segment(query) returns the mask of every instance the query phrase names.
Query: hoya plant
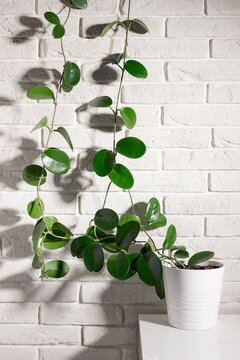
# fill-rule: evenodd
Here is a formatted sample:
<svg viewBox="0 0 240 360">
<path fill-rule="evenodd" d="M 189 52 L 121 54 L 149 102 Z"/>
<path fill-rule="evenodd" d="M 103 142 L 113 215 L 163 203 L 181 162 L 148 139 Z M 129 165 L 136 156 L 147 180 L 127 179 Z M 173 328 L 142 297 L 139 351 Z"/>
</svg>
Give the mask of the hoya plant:
<svg viewBox="0 0 240 360">
<path fill-rule="evenodd" d="M 96 174 L 101 177 L 108 177 L 109 181 L 105 194 L 102 207 L 96 211 L 95 215 L 83 235 L 79 237 L 74 237 L 71 231 L 54 217 L 44 216 L 44 205 L 40 197 L 40 186 L 45 183 L 48 172 L 56 174 L 65 174 L 70 168 L 70 161 L 68 155 L 60 149 L 48 147 L 49 140 L 55 131 L 59 132 L 72 150 L 72 142 L 66 130 L 61 127 L 55 128 L 54 123 L 59 90 L 69 92 L 80 81 L 80 71 L 77 65 L 67 60 L 64 51 L 62 39 L 65 32 L 64 27 L 69 17 L 71 5 L 65 22 L 61 24 L 57 15 L 51 12 L 45 13 L 46 20 L 55 25 L 53 29 L 53 37 L 60 38 L 64 64 L 63 71 L 57 88 L 56 95 L 48 88 L 44 86 L 38 86 L 29 89 L 27 94 L 31 99 L 38 100 L 49 98 L 53 101 L 54 111 L 50 127 L 46 116 L 35 126 L 34 130 L 46 127 L 49 133 L 46 145 L 41 154 L 42 165 L 29 165 L 23 172 L 23 178 L 29 184 L 37 188 L 37 197 L 28 206 L 28 212 L 31 217 L 38 219 L 33 231 L 33 244 L 34 252 L 33 267 L 41 270 L 41 277 L 63 277 L 68 273 L 69 267 L 64 261 L 56 260 L 44 263 L 43 248 L 51 250 L 57 249 L 66 245 L 71 241 L 71 256 L 83 259 L 87 269 L 92 272 L 99 272 L 103 267 L 106 259 L 107 269 L 111 276 L 120 280 L 126 280 L 137 275 L 147 285 L 154 286 L 159 297 L 164 298 L 164 288 L 162 272 L 163 263 L 169 266 L 190 269 L 200 263 L 213 257 L 214 253 L 209 251 L 200 252 L 189 258 L 189 254 L 185 247 L 175 245 L 177 235 L 175 226 L 171 224 L 167 229 L 165 239 L 161 247 L 157 247 L 149 233 L 150 229 L 167 226 L 167 219 L 161 211 L 159 201 L 155 198 L 151 198 L 146 207 L 145 219 L 141 219 L 135 208 L 131 190 L 134 185 L 134 179 L 130 170 L 118 160 L 118 154 L 133 159 L 141 158 L 146 153 L 146 146 L 141 139 L 130 136 L 123 138 L 116 142 L 117 121 L 120 117 L 124 126 L 131 131 L 138 120 L 134 108 L 120 105 L 121 92 L 124 76 L 126 72 L 135 78 L 146 79 L 148 75 L 146 67 L 141 63 L 133 59 L 127 59 L 127 53 L 129 32 L 136 27 L 146 34 L 150 30 L 140 19 L 130 19 L 130 12 L 131 0 L 129 0 L 127 19 L 123 21 L 117 20 L 107 25 L 100 34 L 103 38 L 112 28 L 122 27 L 125 32 L 124 48 L 113 60 L 112 65 L 119 70 L 120 78 L 116 100 L 106 95 L 94 99 L 89 102 L 89 107 L 102 108 L 108 108 L 113 115 L 113 144 L 111 149 L 100 149 L 96 154 L 93 160 L 93 168 Z M 114 202 L 112 208 L 106 207 L 107 198 L 112 184 L 116 185 L 121 190 L 128 192 L 131 209 L 131 213 L 120 218 L 114 210 Z M 140 232 L 146 235 L 146 240 L 139 251 L 134 250 L 134 245 Z M 80 8 L 86 7 L 86 1 L 72 0 L 73 4 Z"/>
</svg>

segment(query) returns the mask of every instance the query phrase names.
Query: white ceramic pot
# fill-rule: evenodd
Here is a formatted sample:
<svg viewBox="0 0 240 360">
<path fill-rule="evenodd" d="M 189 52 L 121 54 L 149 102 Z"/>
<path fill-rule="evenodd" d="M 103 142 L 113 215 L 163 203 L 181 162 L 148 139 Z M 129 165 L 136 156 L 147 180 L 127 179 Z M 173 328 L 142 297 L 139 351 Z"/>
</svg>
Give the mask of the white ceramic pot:
<svg viewBox="0 0 240 360">
<path fill-rule="evenodd" d="M 168 318 L 169 324 L 177 328 L 188 330 L 201 330 L 213 328 L 216 326 L 221 295 L 224 269 L 224 265 L 222 263 L 214 261 L 208 261 L 200 265 L 213 265 L 218 267 L 214 269 L 196 270 L 192 270 L 173 268 L 167 265 L 163 266 L 164 282 L 167 306 Z"/>
</svg>

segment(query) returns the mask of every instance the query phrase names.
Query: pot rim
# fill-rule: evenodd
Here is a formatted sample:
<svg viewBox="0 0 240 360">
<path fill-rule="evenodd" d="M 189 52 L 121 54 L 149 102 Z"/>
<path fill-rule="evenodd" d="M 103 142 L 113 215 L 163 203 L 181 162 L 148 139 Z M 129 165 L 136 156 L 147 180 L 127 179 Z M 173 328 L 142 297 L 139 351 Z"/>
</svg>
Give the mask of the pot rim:
<svg viewBox="0 0 240 360">
<path fill-rule="evenodd" d="M 215 271 L 219 271 L 219 269 L 224 269 L 225 265 L 221 262 L 213 260 L 208 260 L 210 261 L 206 261 L 200 264 L 205 265 L 213 265 L 218 266 L 217 268 L 209 269 L 200 269 L 194 270 L 198 273 L 200 272 Z M 163 267 L 169 269 L 169 270 L 178 271 L 189 271 L 189 269 L 185 269 L 170 267 L 168 263 L 167 266 L 163 261 Z M 185 263 L 184 261 L 181 262 Z"/>
</svg>

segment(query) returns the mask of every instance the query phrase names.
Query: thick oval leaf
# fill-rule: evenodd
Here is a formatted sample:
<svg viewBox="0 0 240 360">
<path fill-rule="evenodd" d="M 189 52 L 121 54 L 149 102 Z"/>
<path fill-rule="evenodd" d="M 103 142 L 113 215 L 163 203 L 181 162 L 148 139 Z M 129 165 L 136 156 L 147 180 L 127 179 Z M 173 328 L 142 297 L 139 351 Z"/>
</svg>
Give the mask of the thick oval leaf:
<svg viewBox="0 0 240 360">
<path fill-rule="evenodd" d="M 35 269 L 40 269 L 42 265 L 42 261 L 41 257 L 37 254 L 35 254 L 33 258 L 32 264 L 32 268 Z"/>
<path fill-rule="evenodd" d="M 160 281 L 162 277 L 162 266 L 161 262 L 157 256 L 157 255 L 152 252 L 149 252 L 144 255 L 143 256 L 142 254 L 137 263 L 137 269 L 139 276 L 142 281 L 148 285 L 152 286 L 156 286 Z"/>
<path fill-rule="evenodd" d="M 104 208 L 97 211 L 94 218 L 94 221 L 97 227 L 104 230 L 111 230 L 115 228 L 118 224 L 119 220 L 118 215 L 113 210 L 106 208 Z"/>
<path fill-rule="evenodd" d="M 116 242 L 119 247 L 120 248 L 125 250 L 129 250 L 128 249 L 132 242 L 133 243 L 138 235 L 140 230 L 140 226 L 139 222 L 135 221 L 131 221 L 127 222 L 118 228 L 116 236 Z"/>
<path fill-rule="evenodd" d="M 141 255 L 144 255 L 150 252 L 152 252 L 152 249 L 149 243 L 147 241 L 141 249 L 140 252 Z"/>
<path fill-rule="evenodd" d="M 178 250 L 174 253 L 174 257 L 179 258 L 183 258 L 181 259 L 187 258 L 189 257 L 189 253 L 185 250 Z"/>
<path fill-rule="evenodd" d="M 56 237 L 50 234 L 47 234 L 43 242 L 43 247 L 44 247 L 49 250 L 54 250 L 63 247 L 67 245 L 69 241 L 69 239 L 65 238 L 67 239 L 62 238 L 62 239 Z"/>
<path fill-rule="evenodd" d="M 121 154 L 129 158 L 138 158 L 142 157 L 145 153 L 146 151 L 146 147 L 144 143 L 139 139 L 135 137 L 127 137 L 118 141 L 116 147 L 116 151 Z"/>
<path fill-rule="evenodd" d="M 160 213 L 155 221 L 154 221 L 148 223 L 150 227 L 154 228 L 163 227 L 167 224 L 167 220 L 165 216 L 164 215 Z"/>
<path fill-rule="evenodd" d="M 83 9 L 87 8 L 87 0 L 71 0 L 72 3 L 77 7 L 81 9 Z"/>
<path fill-rule="evenodd" d="M 167 231 L 167 233 L 163 244 L 163 248 L 166 249 L 170 249 L 174 244 L 176 240 L 177 235 L 176 233 L 176 229 L 174 225 L 170 225 Z"/>
<path fill-rule="evenodd" d="M 91 226 L 87 229 L 86 234 L 86 235 L 90 236 L 96 239 L 101 239 L 109 236 L 109 234 L 107 234 L 95 226 Z"/>
<path fill-rule="evenodd" d="M 30 133 L 31 133 L 36 130 L 42 128 L 46 126 L 48 121 L 47 117 L 46 116 L 42 118 L 31 131 Z"/>
<path fill-rule="evenodd" d="M 63 25 L 59 24 L 57 24 L 53 29 L 52 33 L 54 38 L 59 39 L 57 38 L 61 38 L 63 37 L 65 33 L 65 29 Z"/>
<path fill-rule="evenodd" d="M 140 225 L 140 218 L 136 215 L 131 214 L 129 215 L 124 216 L 119 220 L 119 224 L 117 225 L 121 226 L 126 223 L 130 221 L 135 221 L 139 222 Z"/>
<path fill-rule="evenodd" d="M 64 152 L 58 149 L 54 148 L 48 148 L 43 152 L 41 157 L 43 163 L 47 170 L 55 174 L 65 174 L 70 169 L 71 163 L 70 165 L 70 160 L 67 154 Z"/>
<path fill-rule="evenodd" d="M 112 99 L 110 97 L 106 96 L 100 96 L 102 97 L 98 97 L 89 102 L 89 106 L 94 107 L 108 107 L 112 105 Z"/>
<path fill-rule="evenodd" d="M 46 270 L 47 272 L 47 276 L 53 278 L 59 278 L 63 277 L 68 273 L 70 269 L 67 263 L 61 260 L 52 260 L 54 261 L 47 262 L 45 265 Z"/>
<path fill-rule="evenodd" d="M 63 77 L 62 86 L 62 90 L 67 93 L 69 93 L 71 90 L 72 92 L 73 86 L 71 86 L 67 83 L 66 82 L 64 78 Z"/>
<path fill-rule="evenodd" d="M 44 15 L 45 19 L 49 22 L 53 24 L 60 24 L 60 20 L 59 18 L 55 13 L 51 12 L 45 12 Z"/>
<path fill-rule="evenodd" d="M 135 275 L 137 270 L 135 268 L 135 264 L 139 258 L 141 256 L 137 253 L 130 253 L 132 254 L 127 254 L 130 264 L 130 266 L 128 272 L 119 280 L 126 280 L 134 276 Z"/>
<path fill-rule="evenodd" d="M 133 177 L 131 173 L 124 165 L 120 164 L 115 164 L 112 170 L 108 175 L 110 179 L 114 184 L 123 189 L 130 189 L 134 185 L 134 181 Z"/>
<path fill-rule="evenodd" d="M 40 185 L 44 184 L 46 181 L 47 172 L 46 171 L 44 168 L 38 165 L 28 165 L 23 171 L 23 172 L 22 176 L 24 181 L 30 185 L 34 186 L 38 186 L 39 181 L 42 175 L 43 175 Z"/>
<path fill-rule="evenodd" d="M 117 253 L 121 250 L 120 249 L 117 245 L 115 241 L 115 237 L 114 236 L 112 237 L 108 238 L 110 239 L 102 240 L 101 242 L 103 249 L 111 253 Z"/>
<path fill-rule="evenodd" d="M 114 156 L 113 152 L 105 149 L 98 151 L 93 160 L 93 167 L 96 174 L 102 177 L 106 176 L 107 175 L 110 173 L 114 165 Z"/>
<path fill-rule="evenodd" d="M 73 235 L 70 229 L 66 227 L 66 226 L 59 222 L 54 222 L 53 226 L 52 227 L 52 232 L 56 235 L 66 237 L 68 238 L 72 236 Z"/>
<path fill-rule="evenodd" d="M 133 24 L 136 23 L 142 30 L 141 34 L 142 33 L 146 33 L 150 31 L 149 30 L 146 24 L 142 21 L 138 19 L 133 19 Z"/>
<path fill-rule="evenodd" d="M 44 212 L 44 205 L 42 200 L 40 200 L 41 206 L 40 206 L 38 197 L 33 201 L 29 202 L 28 207 L 27 205 L 27 210 L 30 217 L 35 218 L 39 218 L 42 214 L 41 205 Z"/>
<path fill-rule="evenodd" d="M 152 222 L 157 220 L 160 213 L 160 206 L 159 201 L 155 198 L 151 198 L 148 203 L 147 205 L 146 214 L 146 218 L 148 222 Z"/>
<path fill-rule="evenodd" d="M 45 86 L 35 86 L 30 88 L 29 88 L 27 92 L 27 97 L 34 100 L 52 99 L 54 99 L 54 95 L 52 91 L 52 90 Z"/>
<path fill-rule="evenodd" d="M 71 139 L 67 131 L 64 127 L 58 127 L 55 131 L 61 134 L 64 138 L 68 144 L 72 151 L 73 151 L 73 147 Z"/>
<path fill-rule="evenodd" d="M 125 107 L 121 109 L 120 112 L 121 115 L 124 123 L 128 129 L 132 129 L 135 126 L 136 122 L 136 114 L 134 110 L 132 108 L 128 107 Z"/>
<path fill-rule="evenodd" d="M 80 80 L 80 70 L 77 64 L 76 63 L 67 61 L 64 68 L 64 73 L 63 75 L 64 79 L 68 85 L 73 86 L 77 85 Z"/>
<path fill-rule="evenodd" d="M 118 254 L 113 255 L 108 258 L 107 263 L 107 267 L 108 271 L 114 278 L 119 279 L 123 278 L 128 272 L 130 267 L 130 261 L 127 255 L 123 252 L 119 252 Z"/>
<path fill-rule="evenodd" d="M 94 238 L 90 236 L 82 236 L 77 238 L 76 238 L 72 241 L 71 246 L 71 253 L 73 257 L 77 256 L 75 257 L 81 258 L 83 257 L 85 248 L 90 244 L 95 242 Z"/>
<path fill-rule="evenodd" d="M 37 223 L 34 228 L 33 231 L 32 235 L 33 249 L 35 253 L 38 253 L 39 247 L 40 238 L 41 238 L 45 229 L 45 224 L 42 220 L 42 222 L 37 222 Z"/>
<path fill-rule="evenodd" d="M 96 242 L 87 246 L 85 250 L 84 251 L 84 263 L 88 270 L 92 272 L 92 271 L 96 272 L 100 271 L 103 266 L 104 262 L 104 254 L 101 245 L 97 242 Z"/>
<path fill-rule="evenodd" d="M 147 78 L 148 74 L 146 68 L 140 62 L 133 60 L 128 60 L 125 64 L 124 68 L 129 74 L 137 78 Z"/>
<path fill-rule="evenodd" d="M 47 226 L 48 229 L 51 230 L 53 226 L 54 223 L 58 221 L 58 219 L 56 217 L 52 216 L 47 216 L 49 217 L 44 217 L 44 221 Z M 43 218 L 42 218 L 38 220 L 37 224 L 41 222 L 43 222 Z M 46 228 L 45 230 L 47 230 Z"/>
<path fill-rule="evenodd" d="M 160 299 L 164 299 L 165 298 L 165 294 L 164 283 L 163 276 L 161 280 L 155 287 L 156 292 Z"/>
<path fill-rule="evenodd" d="M 182 245 L 177 246 L 175 245 L 171 246 L 170 249 L 171 251 L 178 250 L 186 250 L 186 247 Z"/>
<path fill-rule="evenodd" d="M 214 255 L 214 252 L 208 251 L 203 251 L 195 254 L 189 259 L 188 264 L 188 268 L 191 268 L 193 266 L 206 261 L 211 259 Z"/>
<path fill-rule="evenodd" d="M 118 21 L 115 21 L 110 23 L 102 30 L 101 35 L 101 37 L 104 37 L 107 33 L 114 25 L 118 23 Z"/>
</svg>

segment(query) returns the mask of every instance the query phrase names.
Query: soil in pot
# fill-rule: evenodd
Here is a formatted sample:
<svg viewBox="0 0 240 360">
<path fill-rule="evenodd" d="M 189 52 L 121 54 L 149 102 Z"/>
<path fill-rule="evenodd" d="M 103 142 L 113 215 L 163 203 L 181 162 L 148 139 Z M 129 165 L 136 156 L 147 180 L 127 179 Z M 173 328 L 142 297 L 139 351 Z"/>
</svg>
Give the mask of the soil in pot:
<svg viewBox="0 0 240 360">
<path fill-rule="evenodd" d="M 177 265 L 177 266 L 179 269 L 192 270 L 203 270 L 216 269 L 220 267 L 218 266 L 208 265 L 204 266 L 200 265 L 195 265 L 190 268 L 186 267 L 188 266 Z"/>
</svg>

